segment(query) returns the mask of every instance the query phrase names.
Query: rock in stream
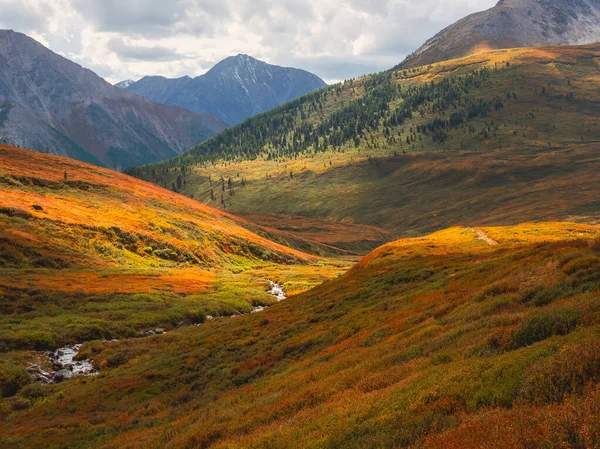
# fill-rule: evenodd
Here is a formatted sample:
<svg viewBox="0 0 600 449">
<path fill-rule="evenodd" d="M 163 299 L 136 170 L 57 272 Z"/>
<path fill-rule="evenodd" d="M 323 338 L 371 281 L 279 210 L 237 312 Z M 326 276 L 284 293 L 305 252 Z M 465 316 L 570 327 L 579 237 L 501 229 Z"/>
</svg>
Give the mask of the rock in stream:
<svg viewBox="0 0 600 449">
<path fill-rule="evenodd" d="M 90 360 L 82 360 L 78 361 L 74 360 L 80 350 L 82 345 L 78 344 L 79 345 L 67 346 L 60 348 L 53 352 L 47 350 L 44 354 L 52 365 L 54 370 L 45 371 L 38 365 L 32 364 L 27 370 L 37 382 L 46 384 L 62 382 L 71 378 L 77 375 L 81 375 L 90 376 L 98 373 L 94 368 Z"/>
</svg>

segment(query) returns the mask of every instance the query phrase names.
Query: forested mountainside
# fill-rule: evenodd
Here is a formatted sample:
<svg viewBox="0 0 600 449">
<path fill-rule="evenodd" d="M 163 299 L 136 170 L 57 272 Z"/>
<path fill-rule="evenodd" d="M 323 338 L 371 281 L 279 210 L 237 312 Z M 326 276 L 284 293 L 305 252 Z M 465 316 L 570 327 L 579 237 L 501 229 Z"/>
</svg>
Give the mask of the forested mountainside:
<svg viewBox="0 0 600 449">
<path fill-rule="evenodd" d="M 596 183 L 599 169 L 594 147 L 600 139 L 600 124 L 595 118 L 600 107 L 595 87 L 600 47 L 594 46 L 499 50 L 418 68 L 396 70 L 346 82 L 299 98 L 270 112 L 254 117 L 181 155 L 160 164 L 132 168 L 129 173 L 226 210 L 260 220 L 262 215 L 282 217 L 280 227 L 285 228 L 285 214 L 376 226 L 400 235 L 418 234 L 451 225 L 516 223 L 526 220 L 587 219 L 597 217 Z"/>
</svg>

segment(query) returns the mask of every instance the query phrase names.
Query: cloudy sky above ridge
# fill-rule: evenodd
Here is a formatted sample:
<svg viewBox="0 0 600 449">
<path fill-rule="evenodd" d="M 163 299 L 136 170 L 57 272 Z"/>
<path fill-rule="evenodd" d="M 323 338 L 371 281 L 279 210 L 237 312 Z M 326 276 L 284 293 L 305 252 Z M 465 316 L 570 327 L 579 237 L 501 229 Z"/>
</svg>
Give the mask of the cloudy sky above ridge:
<svg viewBox="0 0 600 449">
<path fill-rule="evenodd" d="M 228 56 L 244 53 L 270 63 L 306 69 L 331 82 L 391 68 L 441 29 L 468 14 L 492 7 L 498 0 L 167 0 L 0 0 L 0 29 L 11 29 L 30 35 L 54 51 L 92 70 L 112 82 L 130 78 L 136 80 L 145 75 L 160 75 L 171 77 L 200 75 Z"/>
</svg>

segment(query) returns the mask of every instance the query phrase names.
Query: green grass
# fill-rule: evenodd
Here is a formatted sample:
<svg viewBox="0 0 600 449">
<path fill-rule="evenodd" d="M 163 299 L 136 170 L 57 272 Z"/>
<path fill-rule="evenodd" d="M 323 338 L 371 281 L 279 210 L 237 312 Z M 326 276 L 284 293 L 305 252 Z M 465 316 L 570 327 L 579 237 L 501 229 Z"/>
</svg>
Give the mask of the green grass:
<svg viewBox="0 0 600 449">
<path fill-rule="evenodd" d="M 0 432 L 7 447 L 200 448 L 302 448 L 599 447 L 600 246 L 597 227 L 571 223 L 543 223 L 539 220 L 596 220 L 598 174 L 596 144 L 600 139 L 596 93 L 598 48 L 594 47 L 501 51 L 413 70 L 357 80 L 299 100 L 228 131 L 221 146 L 211 142 L 173 162 L 135 172 L 160 184 L 180 184 L 183 194 L 257 218 L 264 227 L 233 218 L 186 198 L 128 178 L 57 159 L 50 165 L 43 157 L 0 149 L 3 203 L 0 207 L 0 392 Z M 30 384 L 24 368 L 39 358 L 38 350 L 84 341 L 83 356 L 91 358 L 101 374 L 47 387 Z M 529 220 L 537 222 L 512 228 L 454 228 L 424 237 L 390 243 L 371 253 L 338 279 L 349 264 L 311 257 L 272 241 L 319 253 L 350 256 L 391 237 L 377 226 L 399 235 L 415 235 L 456 224 L 476 226 Z M 365 100 L 370 124 L 357 142 L 343 139 L 354 114 Z M 289 149 L 282 141 L 327 121 L 332 128 L 320 130 L 319 151 L 302 146 L 304 136 Z M 428 94 L 399 126 L 393 114 L 414 99 L 414 92 Z M 295 295 L 277 305 L 267 292 L 269 279 Z M 489 69 L 464 91 L 457 79 L 485 66 Z M 141 339 L 139 332 L 156 327 L 168 328 L 168 334 Z M 270 139 L 263 148 L 250 147 L 257 128 Z M 459 116 L 481 100 L 480 113 L 461 124 Z M 224 318 L 176 330 L 178 321 L 202 322 L 207 315 Z M 225 318 L 264 304 L 273 305 L 263 313 Z M 278 118 L 287 115 L 289 123 L 268 130 L 262 125 Z M 208 148 L 220 157 L 193 159 Z M 323 149 L 324 137 L 336 145 Z"/>
<path fill-rule="evenodd" d="M 59 346 L 101 339 L 118 339 L 136 337 L 143 331 L 160 327 L 172 330 L 179 323 L 196 324 L 204 322 L 206 315 L 218 316 L 229 316 L 239 313 L 249 313 L 255 306 L 272 304 L 275 300 L 267 291 L 268 282 L 254 279 L 246 275 L 227 275 L 204 293 L 193 294 L 168 292 L 124 293 L 112 293 L 106 292 L 88 293 L 84 290 L 73 292 L 26 289 L 7 289 L 0 297 L 1 310 L 0 321 L 3 330 L 0 336 L 0 347 L 4 350 L 40 350 L 53 349 Z M 110 272 L 106 274 L 105 282 L 111 282 Z"/>
</svg>

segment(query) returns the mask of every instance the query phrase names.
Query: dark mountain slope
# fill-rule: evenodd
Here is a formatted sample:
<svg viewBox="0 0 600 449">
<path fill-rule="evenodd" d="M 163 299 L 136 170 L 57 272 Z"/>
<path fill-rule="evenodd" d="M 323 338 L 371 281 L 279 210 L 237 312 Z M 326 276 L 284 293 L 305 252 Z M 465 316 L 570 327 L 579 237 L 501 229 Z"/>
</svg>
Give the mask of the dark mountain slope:
<svg viewBox="0 0 600 449">
<path fill-rule="evenodd" d="M 153 103 L 124 89 L 114 87 L 90 71 L 52 52 L 34 40 L 22 34 L 11 31 L 0 31 L 0 139 L 12 144 L 40 151 L 47 149 L 52 153 L 110 166 L 116 164 L 122 167 L 162 160 L 173 156 L 222 130 L 224 125 L 214 117 L 174 107 Z"/>
<path fill-rule="evenodd" d="M 223 60 L 204 75 L 192 79 L 188 77 L 169 79 L 162 77 L 146 77 L 128 87 L 131 91 L 156 102 L 173 105 L 213 115 L 229 125 L 237 124 L 249 117 L 268 110 L 314 90 L 325 87 L 326 83 L 315 75 L 302 70 L 271 65 L 257 60 L 246 55 L 240 55 Z"/>
<path fill-rule="evenodd" d="M 158 103 L 165 104 L 169 104 L 169 99 L 176 95 L 180 91 L 186 88 L 193 79 L 187 76 L 175 79 L 166 78 L 161 76 L 147 76 L 128 86 L 128 89 L 138 95 L 140 95 L 149 100 Z"/>
<path fill-rule="evenodd" d="M 503 48 L 530 47 L 549 45 L 574 45 L 594 43 L 600 40 L 600 1 L 596 0 L 501 0 L 496 6 L 488 10 L 470 15 L 445 29 L 428 41 L 413 54 L 408 57 L 402 65 L 406 67 L 414 67 L 462 57 L 479 50 Z"/>
</svg>

